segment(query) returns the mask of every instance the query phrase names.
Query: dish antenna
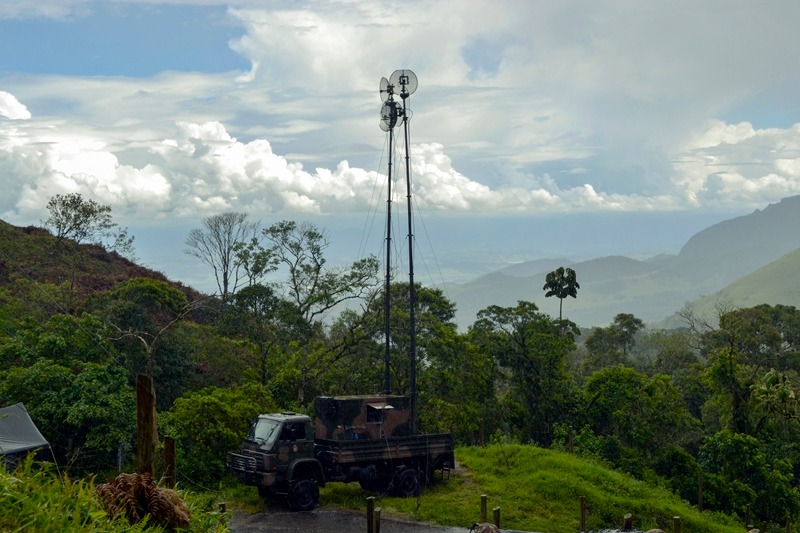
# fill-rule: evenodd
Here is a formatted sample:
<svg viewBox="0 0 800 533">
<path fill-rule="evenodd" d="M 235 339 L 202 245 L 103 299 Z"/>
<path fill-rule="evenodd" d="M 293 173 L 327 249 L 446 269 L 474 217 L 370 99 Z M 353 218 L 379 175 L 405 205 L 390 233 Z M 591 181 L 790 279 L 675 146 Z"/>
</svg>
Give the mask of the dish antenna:
<svg viewBox="0 0 800 533">
<path fill-rule="evenodd" d="M 379 93 L 382 98 L 387 95 L 381 110 L 381 129 L 389 134 L 388 192 L 387 209 L 387 241 L 386 264 L 385 299 L 385 393 L 390 394 L 390 330 L 389 326 L 390 310 L 390 294 L 391 210 L 392 154 L 393 129 L 398 120 L 402 120 L 404 128 L 406 180 L 407 189 L 409 280 L 409 298 L 410 340 L 409 344 L 411 403 L 411 427 L 412 435 L 416 430 L 416 399 L 417 395 L 416 378 L 416 336 L 415 325 L 416 295 L 414 279 L 413 252 L 414 240 L 413 236 L 410 163 L 409 158 L 409 134 L 408 121 L 411 115 L 410 111 L 407 107 L 407 100 L 418 88 L 417 76 L 409 69 L 400 69 L 393 72 L 388 81 L 384 76 L 379 82 Z M 402 106 L 393 99 L 397 93 L 402 100 Z"/>
<path fill-rule="evenodd" d="M 395 71 L 391 76 L 389 80 L 389 84 L 395 87 L 400 87 L 400 97 L 404 100 L 416 91 L 418 84 L 417 78 L 413 71 L 406 69 L 401 69 Z"/>
<path fill-rule="evenodd" d="M 399 116 L 402 111 L 400 107 L 399 103 L 389 100 L 384 103 L 381 109 L 380 116 L 381 119 L 380 124 L 380 128 L 385 132 L 391 132 L 397 122 Z"/>
</svg>

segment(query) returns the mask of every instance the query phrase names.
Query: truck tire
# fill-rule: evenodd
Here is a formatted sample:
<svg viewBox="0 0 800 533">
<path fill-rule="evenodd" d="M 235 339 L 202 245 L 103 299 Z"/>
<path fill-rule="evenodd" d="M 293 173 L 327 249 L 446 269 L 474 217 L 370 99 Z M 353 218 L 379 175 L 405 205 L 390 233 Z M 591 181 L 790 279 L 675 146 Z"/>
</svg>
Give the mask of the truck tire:
<svg viewBox="0 0 800 533">
<path fill-rule="evenodd" d="M 407 497 L 418 496 L 420 489 L 419 472 L 414 468 L 404 468 L 396 474 L 393 489 L 394 494 L 399 497 Z"/>
<path fill-rule="evenodd" d="M 319 489 L 314 481 L 310 479 L 302 479 L 293 483 L 289 488 L 287 495 L 287 499 L 289 506 L 292 511 L 308 511 L 312 510 L 318 505 L 319 499 Z"/>
</svg>

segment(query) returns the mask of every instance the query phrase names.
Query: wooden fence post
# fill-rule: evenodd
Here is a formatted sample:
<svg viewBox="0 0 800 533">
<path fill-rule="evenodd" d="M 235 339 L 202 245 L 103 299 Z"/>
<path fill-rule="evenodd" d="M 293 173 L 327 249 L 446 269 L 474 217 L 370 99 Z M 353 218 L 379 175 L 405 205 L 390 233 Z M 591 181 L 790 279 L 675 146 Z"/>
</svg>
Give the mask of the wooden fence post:
<svg viewBox="0 0 800 533">
<path fill-rule="evenodd" d="M 374 507 L 375 498 L 371 496 L 367 498 L 367 533 L 375 533 L 374 528 L 374 513 L 375 505 Z"/>
<path fill-rule="evenodd" d="M 500 527 L 500 507 L 495 507 L 493 510 L 493 517 L 495 526 L 499 529 Z"/>
<path fill-rule="evenodd" d="M 381 515 L 381 509 L 380 507 L 375 509 L 374 514 L 374 532 L 372 533 L 380 533 Z"/>
<path fill-rule="evenodd" d="M 673 532 L 676 533 L 680 533 L 681 525 L 681 518 L 678 516 L 674 516 L 673 519 Z"/>
<path fill-rule="evenodd" d="M 148 473 L 153 474 L 153 468 L 155 449 L 157 445 L 155 391 L 152 378 L 145 374 L 138 374 L 136 380 L 137 416 L 137 472 L 142 473 Z"/>
<path fill-rule="evenodd" d="M 481 495 L 480 514 L 480 523 L 485 523 L 487 520 L 487 494 Z"/>
<path fill-rule="evenodd" d="M 628 531 L 632 529 L 632 513 L 628 513 L 624 516 L 623 520 L 622 529 L 624 531 Z"/>
<path fill-rule="evenodd" d="M 702 472 L 698 478 L 698 508 L 699 512 L 703 513 L 703 477 Z"/>
<path fill-rule="evenodd" d="M 586 528 L 586 500 L 585 496 L 579 496 L 580 512 L 580 533 L 584 533 Z"/>
<path fill-rule="evenodd" d="M 164 442 L 164 461 L 165 465 L 164 482 L 167 488 L 174 489 L 176 482 L 175 457 L 175 440 L 171 437 L 165 437 Z"/>
</svg>

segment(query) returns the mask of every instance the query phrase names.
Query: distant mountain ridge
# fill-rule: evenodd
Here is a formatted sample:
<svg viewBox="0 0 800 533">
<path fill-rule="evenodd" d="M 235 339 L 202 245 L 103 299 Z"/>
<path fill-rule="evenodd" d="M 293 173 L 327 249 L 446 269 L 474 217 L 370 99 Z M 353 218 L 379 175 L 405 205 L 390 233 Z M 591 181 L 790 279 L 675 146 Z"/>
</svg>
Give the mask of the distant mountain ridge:
<svg viewBox="0 0 800 533">
<path fill-rule="evenodd" d="M 760 269 L 800 248 L 800 196 L 792 196 L 747 215 L 720 222 L 693 235 L 676 255 L 660 255 L 644 261 L 621 256 L 610 256 L 578 262 L 561 259 L 538 259 L 516 264 L 491 273 L 464 284 L 447 287 L 447 294 L 457 305 L 457 318 L 460 328 L 465 329 L 473 322 L 478 311 L 490 305 L 513 306 L 519 300 L 534 301 L 543 312 L 556 316 L 558 312 L 558 301 L 554 298 L 545 298 L 542 288 L 546 274 L 559 266 L 568 266 L 576 271 L 580 288 L 577 299 L 564 300 L 564 316 L 584 327 L 608 325 L 618 313 L 631 313 L 649 323 L 657 323 L 673 315 L 687 304 L 704 296 L 715 294 L 744 276 L 753 275 Z M 791 261 L 786 260 L 774 267 L 782 271 L 793 268 Z M 800 306 L 800 294 L 794 293 L 796 299 L 777 302 Z M 773 297 L 766 294 L 751 295 L 751 300 Z"/>
</svg>

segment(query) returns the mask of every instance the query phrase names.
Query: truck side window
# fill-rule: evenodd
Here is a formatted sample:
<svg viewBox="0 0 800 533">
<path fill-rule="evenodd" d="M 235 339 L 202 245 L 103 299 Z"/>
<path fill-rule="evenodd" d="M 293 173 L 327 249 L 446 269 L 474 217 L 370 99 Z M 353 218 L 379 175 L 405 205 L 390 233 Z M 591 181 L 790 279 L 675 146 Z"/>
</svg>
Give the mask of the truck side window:
<svg viewBox="0 0 800 533">
<path fill-rule="evenodd" d="M 295 424 L 291 423 L 285 423 L 281 432 L 280 440 L 285 441 L 295 441 L 298 436 L 298 432 L 295 426 Z"/>
</svg>

